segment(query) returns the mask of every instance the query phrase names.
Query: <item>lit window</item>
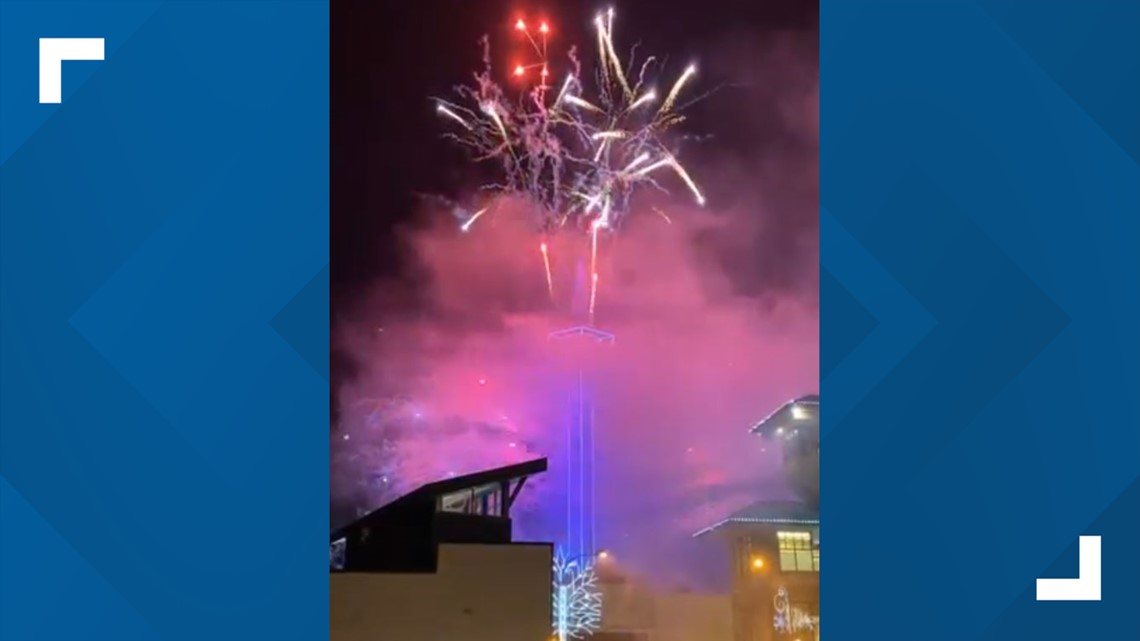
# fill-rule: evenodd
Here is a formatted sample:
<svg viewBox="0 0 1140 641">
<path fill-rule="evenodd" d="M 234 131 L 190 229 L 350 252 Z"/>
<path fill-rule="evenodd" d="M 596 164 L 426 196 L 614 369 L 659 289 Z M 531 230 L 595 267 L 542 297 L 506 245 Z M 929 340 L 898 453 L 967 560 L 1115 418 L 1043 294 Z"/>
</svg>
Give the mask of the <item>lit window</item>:
<svg viewBox="0 0 1140 641">
<path fill-rule="evenodd" d="M 812 537 L 809 532 L 783 532 L 778 532 L 778 539 L 780 570 L 784 572 L 818 572 L 818 549 L 813 544 Z"/>
</svg>

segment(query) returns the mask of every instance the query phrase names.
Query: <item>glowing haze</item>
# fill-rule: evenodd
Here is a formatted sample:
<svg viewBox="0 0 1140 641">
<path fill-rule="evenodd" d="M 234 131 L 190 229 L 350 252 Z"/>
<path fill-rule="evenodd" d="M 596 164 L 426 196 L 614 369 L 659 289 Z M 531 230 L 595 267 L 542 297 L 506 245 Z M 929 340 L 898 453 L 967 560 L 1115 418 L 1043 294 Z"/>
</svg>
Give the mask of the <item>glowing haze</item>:
<svg viewBox="0 0 1140 641">
<path fill-rule="evenodd" d="M 684 550 L 693 532 L 757 498 L 789 496 L 779 479 L 779 452 L 747 434 L 748 427 L 788 398 L 818 391 L 817 224 L 818 138 L 814 62 L 797 54 L 794 43 L 779 42 L 758 51 L 744 39 L 701 67 L 733 59 L 738 93 L 705 115 L 713 122 L 745 122 L 759 117 L 772 147 L 708 143 L 687 167 L 708 195 L 705 208 L 696 207 L 681 184 L 672 197 L 653 194 L 633 200 L 628 222 L 599 249 L 596 326 L 618 336 L 591 361 L 597 385 L 598 544 L 641 572 L 661 574 L 662 561 Z M 357 376 L 335 392 L 340 424 L 334 427 L 333 500 L 369 509 L 425 482 L 547 454 L 565 428 L 564 357 L 546 340 L 549 332 L 575 324 L 568 305 L 550 301 L 571 301 L 581 278 L 580 260 L 589 253 L 586 235 L 561 234 L 546 240 L 556 281 L 545 281 L 540 245 L 526 201 L 498 201 L 495 214 L 464 232 L 447 211 L 426 206 L 418 222 L 401 232 L 414 260 L 404 281 L 379 282 L 334 339 L 357 362 Z M 543 499 L 551 482 L 539 482 L 522 493 L 527 502 L 515 517 L 518 535 L 544 537 Z"/>
</svg>

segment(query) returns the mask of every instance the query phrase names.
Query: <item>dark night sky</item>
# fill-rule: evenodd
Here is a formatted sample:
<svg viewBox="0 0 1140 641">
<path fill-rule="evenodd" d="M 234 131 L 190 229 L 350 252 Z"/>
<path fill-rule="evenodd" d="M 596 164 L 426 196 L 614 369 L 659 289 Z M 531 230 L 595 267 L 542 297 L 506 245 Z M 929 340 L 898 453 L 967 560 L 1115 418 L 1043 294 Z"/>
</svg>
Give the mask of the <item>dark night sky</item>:
<svg viewBox="0 0 1140 641">
<path fill-rule="evenodd" d="M 417 204 L 417 193 L 456 194 L 478 179 L 460 151 L 440 137 L 440 125 L 429 96 L 450 96 L 453 85 L 468 81 L 479 66 L 478 38 L 489 33 L 496 53 L 501 43 L 509 43 L 510 25 L 517 15 L 549 17 L 556 32 L 551 42 L 552 56 L 576 42 L 591 47 L 590 22 L 595 12 L 609 6 L 559 0 L 543 3 L 479 0 L 333 0 L 331 12 L 331 298 L 333 330 L 351 311 L 354 301 L 378 276 L 399 276 L 410 262 L 395 241 L 394 226 L 411 220 Z M 814 57 L 818 30 L 818 4 L 813 1 L 781 0 L 626 0 L 615 4 L 624 46 L 640 42 L 645 51 L 669 55 L 671 68 L 678 70 L 691 60 L 701 61 L 728 40 L 762 39 L 793 31 Z M 757 146 L 779 146 L 780 127 L 763 125 L 778 120 L 734 106 L 731 86 L 690 111 L 691 121 L 703 131 L 713 131 L 731 121 L 734 134 L 715 140 L 716 154 L 746 153 Z M 350 370 L 346 359 L 333 354 L 333 386 Z M 711 79 L 702 65 L 702 83 L 715 84 L 719 65 L 710 65 Z M 779 265 L 757 265 L 757 270 L 774 273 Z"/>
</svg>

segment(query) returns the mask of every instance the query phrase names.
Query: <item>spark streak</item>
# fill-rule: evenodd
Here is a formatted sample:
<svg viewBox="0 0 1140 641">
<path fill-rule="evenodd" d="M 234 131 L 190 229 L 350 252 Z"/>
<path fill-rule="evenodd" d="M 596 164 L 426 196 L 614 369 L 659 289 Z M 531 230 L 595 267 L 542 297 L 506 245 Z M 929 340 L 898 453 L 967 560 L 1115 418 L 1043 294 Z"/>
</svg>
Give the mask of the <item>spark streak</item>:
<svg viewBox="0 0 1140 641">
<path fill-rule="evenodd" d="M 471 125 L 466 122 L 463 118 L 443 104 L 437 104 L 437 112 L 454 120 L 468 130 L 472 129 Z"/>
<path fill-rule="evenodd" d="M 480 106 L 484 113 L 490 117 L 498 129 L 501 134 L 503 141 L 509 145 L 510 141 L 510 138 L 502 119 L 493 103 L 487 102 Z"/>
<path fill-rule="evenodd" d="M 650 174 L 658 169 L 672 164 L 671 158 L 667 158 L 660 160 L 640 169 L 632 175 L 636 178 Z"/>
<path fill-rule="evenodd" d="M 591 324 L 594 322 L 597 290 L 598 286 L 598 273 L 594 271 L 592 278 L 589 305 L 589 316 Z"/>
<path fill-rule="evenodd" d="M 683 86 L 690 77 L 696 73 L 696 69 L 695 65 L 689 65 L 675 83 L 661 107 L 658 113 L 663 114 L 669 112 L 672 108 L 675 101 Z"/>
<path fill-rule="evenodd" d="M 461 225 L 461 231 L 465 232 L 469 231 L 471 227 L 489 208 L 485 207 L 485 208 L 479 210 L 474 214 L 466 221 Z"/>
<path fill-rule="evenodd" d="M 540 245 L 540 250 L 542 255 L 544 266 L 546 280 L 548 289 L 548 293 L 552 301 L 554 300 L 552 273 L 548 251 L 548 247 L 546 242 L 542 242 Z"/>
<path fill-rule="evenodd" d="M 627 108 L 631 111 L 638 108 L 640 106 L 648 103 L 655 100 L 656 96 L 655 92 L 649 91 L 636 100 Z"/>
<path fill-rule="evenodd" d="M 557 108 L 562 101 L 565 95 L 571 84 L 574 80 L 573 74 L 569 74 L 566 79 L 561 88 L 554 103 L 554 107 Z"/>
<path fill-rule="evenodd" d="M 605 50 L 604 54 L 608 55 L 609 60 L 613 67 L 614 72 L 627 98 L 632 98 L 632 91 L 625 76 L 624 70 L 622 64 L 615 51 L 612 38 L 614 11 L 610 8 L 607 15 L 607 20 L 604 28 L 603 41 L 605 45 Z M 600 15 L 597 22 L 598 29 L 603 29 L 601 18 Z"/>
<path fill-rule="evenodd" d="M 604 111 L 596 106 L 572 94 L 565 95 L 565 102 L 569 103 L 576 106 L 596 112 L 602 113 Z"/>
<path fill-rule="evenodd" d="M 627 174 L 633 170 L 634 168 L 647 161 L 651 156 L 647 153 L 643 153 L 638 156 L 622 169 L 622 174 Z"/>
<path fill-rule="evenodd" d="M 702 206 L 705 204 L 705 198 L 695 183 L 681 164 L 673 158 L 670 158 L 670 163 L 674 170 L 685 183 L 693 194 L 698 204 Z"/>
</svg>

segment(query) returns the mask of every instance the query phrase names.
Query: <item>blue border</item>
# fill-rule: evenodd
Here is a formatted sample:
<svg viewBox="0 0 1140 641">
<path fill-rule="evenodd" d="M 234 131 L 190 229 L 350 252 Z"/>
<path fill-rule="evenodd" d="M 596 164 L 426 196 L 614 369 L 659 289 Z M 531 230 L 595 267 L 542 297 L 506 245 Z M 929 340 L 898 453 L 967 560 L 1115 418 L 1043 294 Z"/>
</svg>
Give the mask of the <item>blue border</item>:
<svg viewBox="0 0 1140 641">
<path fill-rule="evenodd" d="M 328 4 L 316 1 L 106 2 L 18 2 L 0 1 L 0 258 L 2 262 L 2 427 L 0 445 L 0 636 L 4 640 L 262 639 L 307 640 L 327 638 L 328 382 Z M 38 104 L 37 50 L 40 37 L 104 37 L 103 62 L 64 62 L 62 104 Z"/>
<path fill-rule="evenodd" d="M 822 521 L 828 548 L 821 589 L 827 641 L 955 640 L 1034 641 L 1120 641 L 1140 638 L 1140 323 L 1140 4 L 1134 1 L 924 2 L 823 0 L 821 8 L 821 176 L 823 413 L 822 432 Z M 1079 535 L 1103 536 L 1102 602 L 1048 603 L 1035 600 L 1035 579 L 1076 577 Z"/>
</svg>

